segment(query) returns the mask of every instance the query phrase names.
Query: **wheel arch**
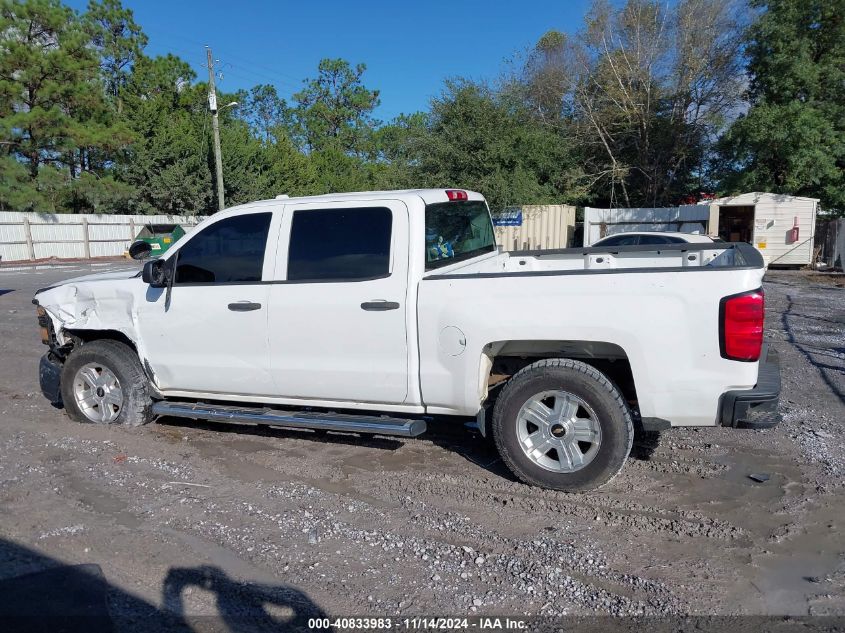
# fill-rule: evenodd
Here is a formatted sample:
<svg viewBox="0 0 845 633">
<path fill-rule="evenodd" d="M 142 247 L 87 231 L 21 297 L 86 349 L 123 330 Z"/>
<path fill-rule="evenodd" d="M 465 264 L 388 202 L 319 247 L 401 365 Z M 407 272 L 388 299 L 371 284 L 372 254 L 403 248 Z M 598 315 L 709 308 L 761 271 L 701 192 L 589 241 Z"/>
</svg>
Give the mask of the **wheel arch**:
<svg viewBox="0 0 845 633">
<path fill-rule="evenodd" d="M 84 344 L 98 340 L 112 340 L 126 345 L 132 349 L 138 357 L 140 363 L 149 383 L 149 387 L 155 397 L 159 398 L 163 397 L 158 389 L 154 373 L 147 359 L 140 353 L 139 348 L 135 341 L 121 331 L 112 329 L 77 329 L 71 328 L 64 331 L 75 340 Z"/>
<path fill-rule="evenodd" d="M 97 329 L 75 329 L 71 328 L 64 331 L 84 344 L 96 340 L 112 340 L 123 343 L 130 347 L 137 353 L 138 348 L 135 342 L 124 333 L 118 330 L 108 329 L 99 330 Z"/>
<path fill-rule="evenodd" d="M 629 353 L 620 345 L 610 341 L 526 339 L 524 340 L 506 340 L 490 342 L 483 347 L 479 367 L 478 383 L 481 401 L 495 400 L 497 388 L 502 386 L 514 375 L 525 367 L 539 360 L 557 358 L 578 360 L 590 365 L 607 376 L 619 389 L 629 404 L 635 405 L 637 401 L 637 391 Z"/>
</svg>

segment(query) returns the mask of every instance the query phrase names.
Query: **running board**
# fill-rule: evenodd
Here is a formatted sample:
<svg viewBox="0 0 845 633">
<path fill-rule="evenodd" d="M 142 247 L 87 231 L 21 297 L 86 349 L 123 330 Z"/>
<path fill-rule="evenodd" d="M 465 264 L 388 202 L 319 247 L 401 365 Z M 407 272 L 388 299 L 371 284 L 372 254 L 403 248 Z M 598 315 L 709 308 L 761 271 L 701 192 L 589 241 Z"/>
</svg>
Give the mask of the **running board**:
<svg viewBox="0 0 845 633">
<path fill-rule="evenodd" d="M 290 428 L 302 428 L 320 430 L 364 433 L 410 437 L 420 436 L 427 428 L 425 420 L 361 415 L 343 414 L 331 412 L 287 411 L 264 408 L 255 408 L 203 403 L 183 403 L 160 401 L 153 404 L 152 411 L 155 415 L 221 421 L 265 424 Z"/>
</svg>

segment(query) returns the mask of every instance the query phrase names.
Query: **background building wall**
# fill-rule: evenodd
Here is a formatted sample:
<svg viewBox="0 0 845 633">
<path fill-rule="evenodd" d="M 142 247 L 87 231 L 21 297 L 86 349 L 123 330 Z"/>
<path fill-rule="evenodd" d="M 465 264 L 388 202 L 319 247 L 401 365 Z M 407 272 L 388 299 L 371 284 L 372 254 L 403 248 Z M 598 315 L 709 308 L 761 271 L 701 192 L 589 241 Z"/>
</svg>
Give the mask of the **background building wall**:
<svg viewBox="0 0 845 633">
<path fill-rule="evenodd" d="M 710 208 L 706 205 L 685 205 L 677 207 L 651 208 L 621 208 L 603 209 L 586 207 L 584 214 L 584 246 L 590 246 L 603 237 L 617 233 L 628 232 L 677 231 L 691 233 L 707 234 L 710 214 Z"/>
<path fill-rule="evenodd" d="M 522 213 L 522 224 L 518 226 L 495 226 L 497 243 L 507 251 L 534 249 L 550 249 L 567 248 L 575 226 L 575 207 L 570 205 L 527 205 L 520 207 Z"/>
</svg>

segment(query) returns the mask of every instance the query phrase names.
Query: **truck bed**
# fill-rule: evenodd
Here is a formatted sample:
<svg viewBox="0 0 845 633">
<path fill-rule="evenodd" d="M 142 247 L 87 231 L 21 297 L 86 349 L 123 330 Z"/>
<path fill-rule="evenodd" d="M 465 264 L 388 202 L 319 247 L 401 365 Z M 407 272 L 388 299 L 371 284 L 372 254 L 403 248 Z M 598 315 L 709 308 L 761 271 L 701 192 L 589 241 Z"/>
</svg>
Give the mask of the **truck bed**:
<svg viewBox="0 0 845 633">
<path fill-rule="evenodd" d="M 602 356 L 623 359 L 630 364 L 642 417 L 662 418 L 674 426 L 705 426 L 718 424 L 720 398 L 728 391 L 754 388 L 758 377 L 758 362 L 739 362 L 721 357 L 719 338 L 721 299 L 760 288 L 764 271 L 763 259 L 751 245 L 717 243 L 568 249 L 559 250 L 499 253 L 425 273 L 418 294 L 419 335 L 422 394 L 429 409 L 436 413 L 470 414 L 484 395 L 479 382 L 479 359 L 500 354 L 500 341 L 508 341 L 506 349 L 524 357 L 545 341 L 558 341 L 557 356 L 589 358 L 598 343 L 602 345 Z M 466 349 L 455 349 L 449 337 L 458 337 Z M 449 356 L 439 353 L 441 349 L 453 350 Z"/>
<path fill-rule="evenodd" d="M 428 274 L 426 278 L 459 275 L 546 274 L 609 272 L 636 270 L 660 269 L 664 272 L 706 268 L 754 269 L 764 267 L 763 260 L 758 251 L 747 243 L 686 243 L 654 246 L 619 246 L 500 252 L 483 259 L 475 259 L 468 263 L 448 266 Z"/>
</svg>

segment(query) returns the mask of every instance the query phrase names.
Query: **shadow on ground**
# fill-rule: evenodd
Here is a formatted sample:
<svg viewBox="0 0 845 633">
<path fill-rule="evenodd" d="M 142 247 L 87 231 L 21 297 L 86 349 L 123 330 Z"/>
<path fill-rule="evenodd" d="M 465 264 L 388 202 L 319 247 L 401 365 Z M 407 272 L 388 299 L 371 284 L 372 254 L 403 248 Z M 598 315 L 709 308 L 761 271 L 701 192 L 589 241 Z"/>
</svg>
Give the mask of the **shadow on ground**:
<svg viewBox="0 0 845 633">
<path fill-rule="evenodd" d="M 212 421 L 195 420 L 173 417 L 162 417 L 155 422 L 165 428 L 180 429 L 196 429 L 218 433 L 270 438 L 281 440 L 295 439 L 330 445 L 334 444 L 349 445 L 393 451 L 397 450 L 411 440 L 352 433 L 320 432 L 271 426 Z M 458 454 L 468 461 L 498 477 L 516 481 L 499 456 L 492 438 L 481 436 L 477 428 L 468 428 L 459 420 L 434 419 L 427 422 L 428 429 L 422 438 L 444 449 Z M 637 427 L 630 457 L 642 461 L 649 461 L 659 445 L 660 433 L 649 432 Z"/>
<path fill-rule="evenodd" d="M 792 295 L 786 294 L 787 308 L 781 315 L 781 326 L 786 333 L 788 342 L 803 355 L 806 360 L 818 371 L 820 377 L 829 388 L 841 401 L 845 402 L 845 393 L 839 387 L 832 377 L 832 373 L 845 373 L 845 366 L 832 364 L 828 362 L 821 362 L 814 357 L 821 356 L 838 360 L 842 360 L 841 353 L 843 349 L 838 347 L 830 348 L 824 348 L 811 345 L 800 342 L 796 336 L 796 331 L 789 317 L 804 318 L 809 317 L 793 312 L 794 302 Z M 838 321 L 831 321 L 827 321 L 838 325 Z"/>
<path fill-rule="evenodd" d="M 273 630 L 306 631 L 309 618 L 326 616 L 305 593 L 287 586 L 250 583 L 232 579 L 218 567 L 171 567 L 162 584 L 162 609 L 108 582 L 99 564 L 69 565 L 12 541 L 0 538 L 0 628 L 4 633 L 33 632 L 101 633 L 124 631 L 225 631 L 235 633 Z M 213 595 L 217 611 L 217 615 L 195 616 L 186 613 L 185 598 L 195 587 Z"/>
</svg>

